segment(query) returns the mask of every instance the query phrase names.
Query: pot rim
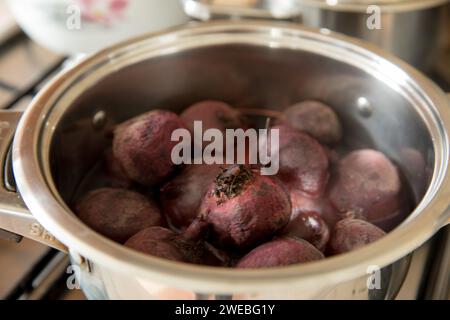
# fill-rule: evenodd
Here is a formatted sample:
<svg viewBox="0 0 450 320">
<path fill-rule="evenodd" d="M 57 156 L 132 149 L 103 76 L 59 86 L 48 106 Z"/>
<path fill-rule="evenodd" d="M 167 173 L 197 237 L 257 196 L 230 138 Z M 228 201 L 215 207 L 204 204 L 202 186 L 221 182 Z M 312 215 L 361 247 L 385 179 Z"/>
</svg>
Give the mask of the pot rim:
<svg viewBox="0 0 450 320">
<path fill-rule="evenodd" d="M 367 8 L 370 6 L 378 6 L 382 12 L 399 11 L 411 11 L 432 8 L 449 2 L 449 0 L 294 0 L 298 5 L 313 6 L 323 9 L 338 10 L 357 11 L 366 13 Z"/>
<path fill-rule="evenodd" d="M 211 14 L 222 15 L 229 15 L 234 16 L 247 15 L 251 17 L 272 17 L 278 19 L 288 19 L 301 15 L 304 7 L 341 12 L 350 12 L 368 14 L 374 13 L 373 8 L 378 7 L 381 13 L 397 13 L 424 10 L 440 6 L 450 2 L 447 0 L 286 0 L 282 1 L 274 0 L 261 3 L 260 2 L 240 5 L 226 5 L 214 4 L 212 0 L 182 0 L 185 10 L 187 14 L 202 20 L 210 20 Z"/>
<path fill-rule="evenodd" d="M 18 188 L 26 204 L 38 221 L 59 240 L 70 248 L 72 254 L 79 254 L 100 265 L 137 278 L 158 280 L 180 288 L 193 289 L 200 292 L 213 292 L 218 293 L 259 291 L 298 286 L 308 286 L 316 288 L 323 284 L 328 286 L 366 274 L 369 265 L 385 266 L 408 254 L 422 244 L 446 223 L 450 196 L 449 151 L 450 110 L 446 96 L 434 83 L 405 63 L 364 42 L 341 35 L 299 26 L 257 21 L 241 22 L 215 22 L 195 24 L 188 27 L 171 29 L 167 32 L 153 33 L 118 44 L 86 58 L 58 76 L 43 89 L 32 102 L 20 121 L 13 144 L 13 168 Z M 379 241 L 353 252 L 306 264 L 278 268 L 254 270 L 242 270 L 194 265 L 169 261 L 137 252 L 115 243 L 90 229 L 77 219 L 59 196 L 50 174 L 49 159 L 50 142 L 56 123 L 52 122 L 64 113 L 54 106 L 60 97 L 77 94 L 71 88 L 76 80 L 95 74 L 95 67 L 113 65 L 122 59 L 134 60 L 139 51 L 153 50 L 162 55 L 181 49 L 182 44 L 197 38 L 197 45 L 207 45 L 222 40 L 238 39 L 248 41 L 258 38 L 267 46 L 277 47 L 280 43 L 287 44 L 291 48 L 297 41 L 317 43 L 317 48 L 307 47 L 310 51 L 318 50 L 329 56 L 333 47 L 336 51 L 333 58 L 344 59 L 349 63 L 364 62 L 373 68 L 373 72 L 393 72 L 395 82 L 407 84 L 406 88 L 424 105 L 428 105 L 428 110 L 421 110 L 433 141 L 435 153 L 434 173 L 427 193 L 414 211 L 402 224 Z M 349 56 L 342 55 L 345 51 Z"/>
</svg>

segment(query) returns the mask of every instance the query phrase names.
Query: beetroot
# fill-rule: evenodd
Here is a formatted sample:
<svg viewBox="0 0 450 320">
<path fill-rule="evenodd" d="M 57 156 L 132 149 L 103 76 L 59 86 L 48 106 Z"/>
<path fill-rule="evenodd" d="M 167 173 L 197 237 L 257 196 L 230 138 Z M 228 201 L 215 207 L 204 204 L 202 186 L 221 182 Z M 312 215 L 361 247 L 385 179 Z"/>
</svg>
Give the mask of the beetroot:
<svg viewBox="0 0 450 320">
<path fill-rule="evenodd" d="M 321 217 L 320 215 L 315 212 L 307 212 L 301 212 L 292 217 L 290 221 L 287 226 L 283 229 L 282 234 L 287 235 L 293 236 L 304 239 L 309 242 L 313 245 L 319 250 L 323 252 L 325 249 L 329 239 L 330 235 L 329 228 L 325 221 Z"/>
<path fill-rule="evenodd" d="M 202 126 L 203 130 L 212 129 L 210 128 L 218 129 L 223 132 L 227 129 L 235 129 L 244 127 L 241 115 L 238 111 L 227 104 L 223 102 L 210 100 L 196 103 L 184 110 L 180 116 L 189 130 L 193 131 L 194 125 L 194 121 L 202 121 Z"/>
<path fill-rule="evenodd" d="M 271 128 L 279 130 L 279 170 L 278 177 L 291 189 L 296 189 L 314 197 L 319 196 L 323 191 L 326 185 L 328 178 L 328 169 L 329 163 L 327 154 L 322 146 L 315 140 L 306 134 L 288 126 L 282 125 Z"/>
<path fill-rule="evenodd" d="M 229 105 L 220 101 L 208 100 L 193 104 L 185 110 L 184 110 L 180 116 L 186 125 L 186 126 L 193 134 L 194 130 L 194 121 L 201 121 L 202 129 L 204 131 L 211 129 L 216 129 L 222 132 L 223 136 L 223 141 L 222 141 L 224 148 L 222 156 L 226 156 L 226 145 L 227 141 L 225 138 L 225 133 L 226 129 L 233 129 L 244 128 L 244 119 L 240 112 L 233 108 Z M 200 145 L 196 140 L 193 146 L 201 150 L 211 143 L 208 141 L 203 141 Z"/>
<path fill-rule="evenodd" d="M 217 175 L 220 171 L 219 165 L 205 165 L 207 164 L 197 165 L 186 165 L 183 170 L 175 177 L 163 186 L 160 194 L 163 211 L 170 225 L 175 228 L 180 229 L 186 228 L 197 216 L 200 205 L 207 188 L 214 180 Z"/>
<path fill-rule="evenodd" d="M 335 227 L 331 238 L 329 242 L 329 252 L 332 254 L 338 254 L 348 252 L 356 249 L 373 242 L 379 239 L 385 235 L 385 232 L 369 222 L 363 220 L 351 218 L 347 218 L 338 222 Z"/>
<path fill-rule="evenodd" d="M 266 268 L 291 265 L 293 264 L 309 262 L 322 259 L 324 258 L 323 254 L 312 245 L 305 240 L 293 237 L 280 237 L 259 246 L 254 249 L 242 258 L 236 265 L 237 268 Z"/>
<path fill-rule="evenodd" d="M 135 181 L 147 186 L 154 186 L 164 181 L 169 175 L 173 173 L 175 166 L 171 159 L 172 148 L 179 142 L 171 140 L 172 131 L 179 128 L 184 128 L 184 125 L 177 115 L 171 112 L 162 110 L 154 110 L 134 118 L 118 126 L 115 131 L 113 142 L 113 151 L 114 155 L 129 177 Z"/>
<path fill-rule="evenodd" d="M 290 221 L 286 227 L 282 230 L 282 234 L 294 236 L 304 239 L 312 244 L 321 251 L 324 251 L 330 235 L 330 230 L 340 218 L 339 214 L 329 203 L 328 199 L 320 197 L 321 198 L 310 198 L 301 193 L 296 190 L 290 190 L 290 196 L 292 208 Z"/>
<path fill-rule="evenodd" d="M 162 217 L 156 204 L 151 200 L 138 193 L 124 189 L 114 188 L 101 188 L 90 192 L 80 200 L 76 207 L 76 211 L 79 218 L 94 230 L 115 241 L 122 243 L 134 234 L 143 229 L 152 226 L 158 226 L 162 224 Z"/>
<path fill-rule="evenodd" d="M 126 241 L 125 246 L 147 254 L 170 260 L 184 262 L 190 261 L 184 249 L 183 250 L 184 243 L 178 243 L 179 238 L 174 232 L 168 229 L 160 227 L 151 227 L 140 231 Z"/>
<path fill-rule="evenodd" d="M 339 153 L 334 149 L 329 148 L 325 146 L 323 146 L 325 151 L 327 154 L 329 161 L 329 166 L 332 167 L 333 167 L 339 163 L 340 157 Z"/>
<path fill-rule="evenodd" d="M 336 178 L 330 189 L 330 200 L 333 206 L 337 208 L 343 215 L 350 211 L 356 218 L 362 218 L 373 223 L 387 219 L 399 210 L 401 199 L 400 200 L 401 183 L 397 169 L 387 157 L 380 152 L 373 150 L 367 149 L 352 152 L 346 156 L 340 161 L 337 169 Z"/>
<path fill-rule="evenodd" d="M 329 106 L 317 101 L 307 101 L 293 105 L 283 112 L 253 112 L 261 119 L 254 123 L 257 128 L 270 128 L 269 116 L 277 122 L 271 129 L 279 131 L 279 141 L 276 135 L 260 136 L 259 147 L 274 143 L 270 149 L 270 162 L 259 157 L 260 163 L 253 164 L 248 136 L 245 142 L 245 163 L 222 167 L 205 158 L 219 151 L 211 147 L 200 152 L 209 142 L 200 142 L 197 134 L 191 154 L 198 161 L 178 167 L 172 161 L 172 150 L 180 141 L 171 141 L 172 132 L 177 129 L 187 129 L 194 132 L 194 121 L 202 121 L 202 130 L 215 129 L 225 133 L 226 129 L 249 128 L 245 116 L 224 102 L 210 100 L 193 104 L 178 116 L 170 111 L 154 110 L 131 119 L 117 126 L 114 130 L 112 148 L 105 152 L 102 166 L 99 162 L 83 181 L 74 198 L 93 188 L 76 206 L 76 211 L 81 220 L 98 232 L 132 249 L 154 256 L 174 261 L 214 266 L 234 266 L 238 268 L 268 268 L 308 262 L 323 259 L 325 255 L 334 255 L 354 250 L 379 239 L 403 220 L 411 205 L 407 186 L 403 186 L 396 166 L 381 152 L 368 149 L 342 154 L 343 146 L 337 145 L 342 139 L 342 127 L 336 114 Z M 406 152 L 405 160 L 415 171 L 406 171 L 408 180 L 421 181 L 426 174 L 421 169 L 420 157 L 409 157 L 412 152 Z M 269 167 L 278 170 L 274 175 L 263 175 Z M 234 142 L 234 156 L 244 150 Z M 153 200 L 159 196 L 158 205 Z M 162 206 L 162 216 L 157 205 Z M 166 222 L 171 229 L 164 228 Z"/>
<path fill-rule="evenodd" d="M 113 183 L 115 187 L 125 188 L 126 189 L 132 186 L 133 182 L 126 174 L 123 168 L 114 156 L 112 149 L 106 149 L 104 157 L 104 162 L 105 170 L 106 174 L 111 181 L 112 185 Z"/>
<path fill-rule="evenodd" d="M 299 215 L 306 213 L 312 213 L 316 214 L 322 218 L 326 223 L 329 228 L 333 228 L 336 223 L 342 218 L 340 213 L 331 205 L 329 200 L 325 197 L 311 198 L 295 190 L 290 190 L 290 196 L 292 207 L 291 221 Z"/>
<path fill-rule="evenodd" d="M 286 123 L 295 128 L 307 133 L 322 143 L 327 144 L 334 144 L 340 141 L 342 137 L 342 127 L 336 113 L 328 106 L 318 101 L 309 100 L 298 103 L 290 107 L 283 112 L 283 118 Z"/>
<path fill-rule="evenodd" d="M 258 171 L 254 171 L 243 165 L 234 165 L 223 170 L 209 188 L 201 205 L 199 218 L 204 220 L 210 226 L 212 239 L 222 247 L 229 246 L 236 248 L 247 248 L 258 244 L 268 239 L 288 223 L 291 211 L 291 206 L 288 193 L 276 178 L 268 176 L 261 176 Z"/>
<path fill-rule="evenodd" d="M 204 242 L 200 241 L 192 241 L 168 229 L 160 227 L 151 227 L 140 231 L 129 239 L 124 245 L 128 247 L 147 254 L 175 261 L 200 264 L 213 265 L 226 265 L 228 257 L 223 253 Z"/>
</svg>

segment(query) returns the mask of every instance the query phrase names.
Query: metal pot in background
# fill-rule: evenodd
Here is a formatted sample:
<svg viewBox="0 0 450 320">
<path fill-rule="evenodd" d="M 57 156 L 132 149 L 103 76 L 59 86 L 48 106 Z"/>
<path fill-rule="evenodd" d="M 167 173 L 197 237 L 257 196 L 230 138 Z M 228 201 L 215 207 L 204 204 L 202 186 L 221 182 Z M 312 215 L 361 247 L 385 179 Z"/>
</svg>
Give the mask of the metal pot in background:
<svg viewBox="0 0 450 320">
<path fill-rule="evenodd" d="M 324 28 L 362 39 L 377 45 L 381 48 L 395 54 L 407 62 L 424 71 L 429 71 L 442 48 L 440 40 L 449 35 L 450 23 L 445 19 L 446 11 L 450 6 L 449 0 L 380 0 L 374 1 L 356 0 L 234 0 L 182 0 L 187 13 L 193 17 L 202 20 L 209 20 L 218 17 L 275 19 L 286 20 L 296 23 L 301 23 L 308 27 Z M 379 8 L 381 29 L 376 29 L 370 18 Z"/>
<path fill-rule="evenodd" d="M 64 250 L 66 246 L 84 292 L 90 298 L 232 299 L 283 298 L 288 299 L 319 298 L 382 299 L 395 297 L 409 266 L 409 254 L 450 221 L 450 151 L 450 100 L 435 84 L 409 66 L 374 47 L 341 35 L 277 23 L 248 21 L 237 23 L 204 23 L 164 33 L 141 37 L 102 51 L 73 66 L 57 77 L 40 92 L 22 117 L 18 113 L 0 112 L 0 140 L 2 164 L 7 170 L 0 170 L 4 183 L 0 195 L 0 227 Z M 142 254 L 124 247 L 96 233 L 79 220 L 70 208 L 82 179 L 103 154 L 109 142 L 105 137 L 114 124 L 141 113 L 152 107 L 164 107 L 176 112 L 196 101 L 204 99 L 224 100 L 237 107 L 255 107 L 270 109 L 282 109 L 297 101 L 316 98 L 334 107 L 345 127 L 345 144 L 350 148 L 372 147 L 383 151 L 398 164 L 408 183 L 417 207 L 403 223 L 379 241 L 353 252 L 310 263 L 270 269 L 252 270 L 218 268 L 174 262 Z M 379 266 L 381 286 L 368 286 L 369 272 L 375 268 Z M 7 153 L 13 136 L 12 167 L 8 165 Z"/>
</svg>

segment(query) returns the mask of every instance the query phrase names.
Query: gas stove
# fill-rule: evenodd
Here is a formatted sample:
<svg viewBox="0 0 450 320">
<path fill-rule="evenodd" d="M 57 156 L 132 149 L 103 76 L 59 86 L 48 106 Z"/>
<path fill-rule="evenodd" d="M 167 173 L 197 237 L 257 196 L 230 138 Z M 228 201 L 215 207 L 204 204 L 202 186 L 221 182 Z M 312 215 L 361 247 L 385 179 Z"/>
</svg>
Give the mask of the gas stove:
<svg viewBox="0 0 450 320">
<path fill-rule="evenodd" d="M 71 274 L 68 270 L 69 260 L 67 255 L 34 242 L 0 230 L 0 295 L 0 299 L 84 299 L 83 293 L 78 289 L 69 290 L 67 284 Z M 16 30 L 7 37 L 0 38 L 0 103 L 0 109 L 25 110 L 33 97 L 54 75 L 62 70 L 71 61 L 64 57 L 50 52 L 34 43 Z M 396 299 L 450 299 L 450 280 L 448 276 L 450 272 L 450 227 L 446 227 L 412 254 L 410 269 L 398 294 Z M 435 69 L 429 74 L 445 91 L 450 92 L 450 51 L 437 62 Z"/>
</svg>

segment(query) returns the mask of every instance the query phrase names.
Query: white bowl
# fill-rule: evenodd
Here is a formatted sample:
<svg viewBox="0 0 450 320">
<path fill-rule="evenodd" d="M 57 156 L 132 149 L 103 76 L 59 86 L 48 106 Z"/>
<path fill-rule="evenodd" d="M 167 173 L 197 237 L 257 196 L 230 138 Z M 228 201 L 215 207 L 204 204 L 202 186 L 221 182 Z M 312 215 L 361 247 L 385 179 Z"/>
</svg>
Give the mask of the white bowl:
<svg viewBox="0 0 450 320">
<path fill-rule="evenodd" d="M 151 31 L 156 31 L 187 22 L 189 18 L 185 13 L 179 0 L 48 0 L 7 0 L 19 25 L 33 40 L 54 51 L 67 54 L 89 53 L 138 34 Z"/>
</svg>

